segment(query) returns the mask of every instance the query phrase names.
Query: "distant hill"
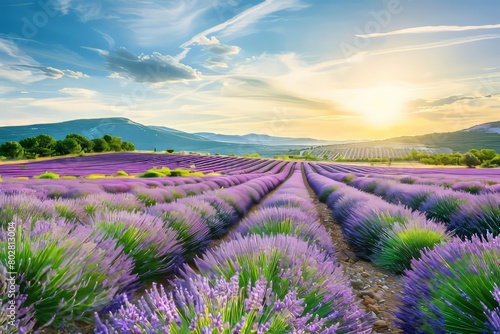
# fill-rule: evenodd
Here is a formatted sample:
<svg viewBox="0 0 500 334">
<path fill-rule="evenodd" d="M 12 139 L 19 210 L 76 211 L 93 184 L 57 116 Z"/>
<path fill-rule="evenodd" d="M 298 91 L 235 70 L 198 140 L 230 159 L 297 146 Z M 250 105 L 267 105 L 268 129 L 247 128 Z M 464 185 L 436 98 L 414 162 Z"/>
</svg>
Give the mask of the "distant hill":
<svg viewBox="0 0 500 334">
<path fill-rule="evenodd" d="M 164 151 L 169 148 L 179 151 L 188 151 L 206 153 L 235 154 L 240 155 L 257 152 L 263 156 L 268 157 L 282 153 L 290 148 L 299 148 L 300 146 L 281 147 L 255 143 L 237 143 L 223 142 L 165 127 L 157 126 L 146 126 L 125 118 L 102 118 L 98 119 L 82 119 L 56 123 L 0 127 L 0 144 L 9 141 L 16 141 L 41 134 L 47 134 L 57 139 L 63 139 L 68 133 L 77 133 L 85 136 L 90 139 L 100 137 L 106 134 L 120 137 L 125 141 L 133 142 L 138 150 L 151 150 L 155 148 L 159 151 Z"/>
<path fill-rule="evenodd" d="M 490 148 L 495 150 L 500 153 L 500 122 L 492 122 L 474 126 L 470 128 L 453 132 L 441 133 L 437 133 L 415 136 L 406 136 L 391 138 L 383 140 L 321 146 L 314 147 L 313 149 L 307 149 L 301 150 L 302 154 L 308 152 L 313 155 L 323 158 L 324 157 L 333 160 L 341 156 L 348 159 L 381 158 L 396 158 L 407 156 L 413 148 L 418 151 L 433 154 L 459 152 L 465 152 L 472 148 L 480 149 L 485 148 Z"/>
<path fill-rule="evenodd" d="M 443 133 L 435 133 L 417 136 L 407 136 L 387 139 L 381 142 L 387 143 L 392 142 L 404 143 L 412 145 L 414 144 L 423 145 L 432 148 L 448 148 L 454 151 L 465 152 L 472 148 L 480 149 L 485 148 L 490 148 L 500 152 L 500 122 L 492 122 L 478 125 L 459 131 Z"/>
<path fill-rule="evenodd" d="M 204 132 L 194 133 L 194 134 L 207 139 L 222 142 L 245 144 L 255 144 L 275 146 L 286 146 L 290 145 L 301 146 L 315 146 L 342 143 L 339 141 L 328 141 L 309 138 L 276 137 L 267 135 L 255 134 L 254 133 L 245 135 L 226 135 Z"/>
</svg>

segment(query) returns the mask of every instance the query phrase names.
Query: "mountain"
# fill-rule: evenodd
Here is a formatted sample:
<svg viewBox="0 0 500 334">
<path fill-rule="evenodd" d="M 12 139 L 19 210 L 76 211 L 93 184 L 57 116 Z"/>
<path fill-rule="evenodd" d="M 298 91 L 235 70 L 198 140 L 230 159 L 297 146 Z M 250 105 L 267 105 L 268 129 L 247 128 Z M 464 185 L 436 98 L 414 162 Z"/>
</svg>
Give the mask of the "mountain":
<svg viewBox="0 0 500 334">
<path fill-rule="evenodd" d="M 500 121 L 496 122 L 494 122 L 486 123 L 474 126 L 470 128 L 463 130 L 465 132 L 474 132 L 493 133 L 500 134 Z"/>
<path fill-rule="evenodd" d="M 192 134 L 166 127 L 156 126 L 146 126 L 125 118 L 101 118 L 99 119 L 81 119 L 64 122 L 56 123 L 0 127 L 0 144 L 9 141 L 16 141 L 41 134 L 47 134 L 57 139 L 63 139 L 68 133 L 77 133 L 85 136 L 90 139 L 101 137 L 106 134 L 120 137 L 125 141 L 133 142 L 138 150 L 153 150 L 164 151 L 169 148 L 179 151 L 186 151 L 227 154 L 233 153 L 239 155 L 257 152 L 263 156 L 267 157 L 282 153 L 289 148 L 253 143 L 238 143 L 222 142 L 203 137 L 196 134 Z M 298 146 L 291 146 L 297 149 Z"/>
<path fill-rule="evenodd" d="M 480 124 L 467 129 L 452 132 L 425 134 L 427 135 L 411 136 L 407 136 L 392 138 L 376 142 L 393 143 L 402 143 L 410 145 L 422 145 L 431 148 L 448 148 L 454 151 L 465 152 L 472 148 L 480 149 L 485 148 L 495 149 L 498 152 L 500 152 L 500 120 L 499 122 L 495 122 Z"/>
<path fill-rule="evenodd" d="M 194 134 L 207 139 L 222 142 L 244 144 L 256 144 L 274 146 L 287 146 L 291 145 L 296 146 L 315 146 L 332 144 L 341 143 L 338 141 L 328 141 L 309 138 L 276 137 L 267 135 L 255 134 L 254 133 L 245 135 L 227 135 L 204 132 L 194 133 Z"/>
<path fill-rule="evenodd" d="M 294 153 L 304 154 L 306 152 L 319 157 L 323 157 L 334 160 L 340 157 L 347 159 L 391 158 L 397 158 L 408 156 L 412 150 L 433 154 L 460 152 L 465 152 L 472 148 L 480 149 L 485 148 L 495 149 L 500 154 L 500 122 L 494 122 L 477 125 L 460 131 L 442 133 L 437 133 L 415 136 L 405 136 L 373 141 L 357 142 L 313 147 L 312 149 L 295 150 Z"/>
</svg>

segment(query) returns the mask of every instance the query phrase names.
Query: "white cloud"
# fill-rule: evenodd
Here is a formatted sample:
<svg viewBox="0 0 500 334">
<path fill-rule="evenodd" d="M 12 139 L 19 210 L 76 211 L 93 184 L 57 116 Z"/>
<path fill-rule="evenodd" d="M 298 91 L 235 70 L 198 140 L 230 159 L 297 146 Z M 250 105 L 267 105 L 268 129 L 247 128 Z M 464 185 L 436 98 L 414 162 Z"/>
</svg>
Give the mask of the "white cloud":
<svg viewBox="0 0 500 334">
<path fill-rule="evenodd" d="M 397 35 L 412 34 L 431 33 L 448 32 L 459 32 L 475 30 L 479 30 L 500 29 L 500 24 L 493 24 L 489 25 L 462 26 L 428 26 L 416 27 L 398 30 L 389 32 L 381 33 L 364 34 L 356 35 L 358 37 L 365 38 L 369 38 L 387 36 Z"/>
<path fill-rule="evenodd" d="M 169 55 L 165 55 L 155 52 L 150 55 L 135 55 L 124 48 L 120 48 L 106 56 L 108 67 L 112 72 L 132 79 L 137 82 L 159 83 L 192 80 L 201 78 L 201 74 L 190 66 L 181 63 L 175 58 Z"/>
</svg>

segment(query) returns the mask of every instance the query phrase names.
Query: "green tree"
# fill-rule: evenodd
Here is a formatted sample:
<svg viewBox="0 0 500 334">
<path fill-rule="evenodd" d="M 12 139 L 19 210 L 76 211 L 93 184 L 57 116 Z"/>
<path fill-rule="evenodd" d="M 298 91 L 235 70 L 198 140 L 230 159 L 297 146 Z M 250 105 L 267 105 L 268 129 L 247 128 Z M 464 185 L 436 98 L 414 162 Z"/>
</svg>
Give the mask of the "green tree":
<svg viewBox="0 0 500 334">
<path fill-rule="evenodd" d="M 108 134 L 107 134 L 102 137 L 109 145 L 111 151 L 115 151 L 117 152 L 121 151 L 122 147 L 121 149 L 122 139 L 119 137 L 115 137 Z"/>
<path fill-rule="evenodd" d="M 174 149 L 167 149 L 166 152 L 170 154 L 174 153 Z"/>
<path fill-rule="evenodd" d="M 92 141 L 94 144 L 94 149 L 93 147 L 94 152 L 106 152 L 110 151 L 110 147 L 108 143 L 102 138 L 94 138 L 96 139 L 92 139 Z"/>
<path fill-rule="evenodd" d="M 70 138 L 67 137 L 66 139 L 57 141 L 55 148 L 56 153 L 59 155 L 74 154 L 78 154 L 82 152 L 82 148 L 78 141 L 75 139 L 70 137 Z"/>
<path fill-rule="evenodd" d="M 497 152 L 493 149 L 481 149 L 480 151 L 482 159 L 482 161 L 491 160 L 497 156 Z"/>
<path fill-rule="evenodd" d="M 35 139 L 38 144 L 35 148 L 34 150 L 37 155 L 41 157 L 47 157 L 52 156 L 55 152 L 56 140 L 52 137 L 48 135 L 44 134 L 41 134 L 37 136 L 36 135 Z"/>
<path fill-rule="evenodd" d="M 37 155 L 36 150 L 38 146 L 38 142 L 36 138 L 37 137 L 29 137 L 23 139 L 19 141 L 19 144 L 23 147 L 24 151 L 24 156 L 27 158 L 36 158 Z"/>
<path fill-rule="evenodd" d="M 133 143 L 129 142 L 122 142 L 121 145 L 121 150 L 124 151 L 135 151 L 135 145 Z"/>
<path fill-rule="evenodd" d="M 10 141 L 0 145 L 0 156 L 3 156 L 7 158 L 19 158 L 23 156 L 24 151 L 22 146 L 17 142 L 13 141 Z"/>
<path fill-rule="evenodd" d="M 71 133 L 73 134 L 68 134 L 65 139 L 73 139 L 77 141 L 81 148 L 85 153 L 89 153 L 93 152 L 94 143 L 90 140 L 84 136 L 80 135 L 81 134 Z"/>
<path fill-rule="evenodd" d="M 464 154 L 460 162 L 470 168 L 472 168 L 478 165 L 480 165 L 481 162 L 480 161 L 473 153 L 469 152 L 468 152 Z"/>
</svg>

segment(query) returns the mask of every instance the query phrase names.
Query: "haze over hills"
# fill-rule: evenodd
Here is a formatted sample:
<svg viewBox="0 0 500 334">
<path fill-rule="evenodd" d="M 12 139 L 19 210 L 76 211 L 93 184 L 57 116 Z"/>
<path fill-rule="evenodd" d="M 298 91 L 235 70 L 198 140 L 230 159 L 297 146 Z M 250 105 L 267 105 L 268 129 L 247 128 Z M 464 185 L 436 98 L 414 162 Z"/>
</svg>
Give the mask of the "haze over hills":
<svg viewBox="0 0 500 334">
<path fill-rule="evenodd" d="M 125 118 L 102 118 L 100 119 L 82 119 L 56 123 L 0 127 L 0 144 L 9 141 L 16 141 L 41 134 L 47 134 L 57 139 L 63 139 L 68 133 L 77 133 L 85 136 L 90 139 L 101 137 L 106 134 L 120 137 L 125 141 L 133 142 L 138 150 L 153 150 L 164 151 L 169 148 L 179 151 L 186 151 L 227 154 L 233 153 L 239 155 L 257 152 L 263 156 L 271 156 L 285 152 L 289 150 L 311 145 L 316 140 L 310 139 L 279 138 L 270 136 L 250 135 L 251 140 L 236 142 L 216 140 L 223 135 L 209 134 L 205 136 L 193 134 L 162 126 L 146 126 Z"/>
<path fill-rule="evenodd" d="M 47 134 L 57 139 L 63 139 L 68 133 L 77 133 L 85 136 L 90 139 L 100 137 L 107 134 L 120 137 L 125 141 L 133 142 L 138 150 L 150 150 L 164 151 L 169 148 L 179 151 L 228 154 L 233 153 L 239 155 L 256 152 L 266 157 L 286 153 L 290 150 L 300 151 L 306 147 L 316 146 L 308 152 L 321 157 L 328 156 L 331 160 L 340 155 L 344 157 L 392 157 L 404 155 L 412 149 L 433 153 L 450 153 L 454 151 L 465 152 L 472 148 L 493 148 L 500 153 L 500 122 L 495 122 L 480 124 L 463 130 L 446 133 L 435 133 L 417 136 L 407 136 L 375 141 L 360 141 L 340 142 L 319 140 L 308 138 L 277 137 L 266 135 L 253 134 L 243 135 L 223 135 L 206 132 L 198 133 L 189 133 L 162 126 L 146 126 L 125 118 L 101 118 L 99 119 L 81 119 L 58 123 L 40 124 L 17 126 L 0 127 L 0 144 L 9 141 L 16 141 L 41 134 Z"/>
<path fill-rule="evenodd" d="M 396 158 L 408 155 L 412 149 L 430 154 L 434 154 L 458 152 L 465 152 L 473 148 L 478 149 L 489 148 L 500 152 L 500 122 L 491 122 L 477 125 L 463 130 L 453 132 L 441 133 L 437 133 L 415 136 L 407 136 L 391 138 L 383 140 L 321 146 L 310 149 L 301 150 L 302 154 L 306 152 L 319 157 L 326 157 L 333 160 L 341 156 L 348 159 L 373 158 Z"/>
<path fill-rule="evenodd" d="M 222 142 L 245 144 L 257 144 L 274 146 L 279 145 L 299 145 L 315 146 L 333 144 L 348 142 L 353 142 L 351 141 L 334 141 L 320 140 L 309 138 L 278 137 L 253 133 L 244 135 L 227 135 L 204 132 L 194 133 L 194 134 L 207 139 Z"/>
</svg>

